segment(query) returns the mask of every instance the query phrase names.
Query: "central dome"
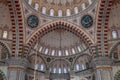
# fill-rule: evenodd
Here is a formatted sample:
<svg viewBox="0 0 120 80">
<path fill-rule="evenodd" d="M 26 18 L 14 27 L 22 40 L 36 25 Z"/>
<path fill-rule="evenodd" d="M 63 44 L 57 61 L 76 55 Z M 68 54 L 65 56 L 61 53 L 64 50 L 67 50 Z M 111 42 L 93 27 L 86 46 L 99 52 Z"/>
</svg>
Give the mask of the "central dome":
<svg viewBox="0 0 120 80">
<path fill-rule="evenodd" d="M 29 0 L 25 2 L 28 2 L 29 5 L 33 7 L 31 8 L 35 8 L 34 9 L 42 14 L 52 16 L 60 17 L 67 16 L 71 16 L 73 14 L 77 14 L 82 11 L 89 7 L 95 0 Z"/>
<path fill-rule="evenodd" d="M 43 1 L 53 5 L 60 5 L 58 6 L 63 5 L 67 5 L 70 4 L 68 5 L 74 4 L 78 4 L 81 3 L 79 2 L 83 0 L 44 0 Z"/>
</svg>

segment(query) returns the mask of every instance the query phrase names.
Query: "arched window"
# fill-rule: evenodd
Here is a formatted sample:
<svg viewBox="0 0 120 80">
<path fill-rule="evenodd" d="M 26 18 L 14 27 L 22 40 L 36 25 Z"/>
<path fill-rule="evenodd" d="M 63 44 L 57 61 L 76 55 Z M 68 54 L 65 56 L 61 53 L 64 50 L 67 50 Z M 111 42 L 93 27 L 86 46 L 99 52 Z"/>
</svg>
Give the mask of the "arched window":
<svg viewBox="0 0 120 80">
<path fill-rule="evenodd" d="M 86 69 L 86 65 L 82 64 L 82 69 L 85 70 Z"/>
<path fill-rule="evenodd" d="M 66 56 L 68 55 L 68 50 L 65 50 Z"/>
<path fill-rule="evenodd" d="M 82 3 L 82 10 L 85 10 L 86 8 L 85 3 Z"/>
<path fill-rule="evenodd" d="M 62 52 L 63 51 L 59 50 L 58 55 L 61 56 L 62 56 Z"/>
<path fill-rule="evenodd" d="M 62 10 L 58 10 L 58 16 L 61 17 L 62 17 Z"/>
<path fill-rule="evenodd" d="M 60 67 L 58 70 L 59 75 L 60 74 L 62 73 L 62 69 Z"/>
<path fill-rule="evenodd" d="M 42 46 L 39 48 L 39 52 L 41 52 L 43 47 Z"/>
<path fill-rule="evenodd" d="M 79 52 L 81 52 L 81 50 L 80 46 L 77 46 Z"/>
<path fill-rule="evenodd" d="M 37 70 L 39 65 L 37 63 L 35 66 L 35 70 Z"/>
<path fill-rule="evenodd" d="M 3 37 L 5 40 L 8 36 L 8 32 L 7 31 L 3 31 Z"/>
<path fill-rule="evenodd" d="M 44 65 L 42 63 L 40 66 L 40 70 L 43 71 L 44 69 Z"/>
<path fill-rule="evenodd" d="M 48 48 L 46 48 L 45 53 L 46 54 L 48 54 Z"/>
<path fill-rule="evenodd" d="M 53 73 L 56 73 L 56 68 L 54 68 L 53 71 Z"/>
<path fill-rule="evenodd" d="M 54 9 L 50 9 L 50 16 L 54 16 Z"/>
<path fill-rule="evenodd" d="M 89 4 L 92 4 L 92 0 L 88 0 Z"/>
<path fill-rule="evenodd" d="M 42 7 L 42 13 L 45 14 L 46 14 L 46 7 Z"/>
<path fill-rule="evenodd" d="M 78 12 L 78 7 L 75 7 L 74 9 L 74 13 L 77 14 Z"/>
<path fill-rule="evenodd" d="M 112 38 L 114 39 L 118 38 L 117 32 L 118 31 L 114 30 L 112 32 Z"/>
<path fill-rule="evenodd" d="M 28 0 L 28 4 L 32 5 L 30 4 L 32 4 L 32 0 Z"/>
<path fill-rule="evenodd" d="M 54 56 L 55 52 L 55 50 L 52 50 L 52 54 L 50 55 Z"/>
<path fill-rule="evenodd" d="M 80 65 L 78 64 L 76 64 L 76 71 L 79 71 L 80 69 Z"/>
<path fill-rule="evenodd" d="M 75 54 L 75 50 L 76 49 L 72 48 L 72 53 Z"/>
<path fill-rule="evenodd" d="M 39 4 L 37 3 L 35 3 L 35 8 L 33 9 L 38 10 L 39 6 Z"/>
<path fill-rule="evenodd" d="M 67 73 L 67 69 L 65 67 L 64 69 L 64 73 Z"/>
<path fill-rule="evenodd" d="M 119 56 L 117 51 L 114 51 L 113 56 L 114 59 L 119 59 Z"/>
<path fill-rule="evenodd" d="M 71 13 L 70 9 L 67 9 L 66 12 L 66 16 L 70 16 L 71 14 Z"/>
</svg>

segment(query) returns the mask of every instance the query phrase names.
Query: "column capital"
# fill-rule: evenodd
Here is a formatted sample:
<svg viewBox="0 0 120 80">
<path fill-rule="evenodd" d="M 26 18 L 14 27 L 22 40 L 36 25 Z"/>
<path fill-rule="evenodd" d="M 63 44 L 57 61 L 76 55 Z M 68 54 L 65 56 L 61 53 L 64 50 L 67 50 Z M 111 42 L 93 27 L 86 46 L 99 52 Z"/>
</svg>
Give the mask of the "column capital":
<svg viewBox="0 0 120 80">
<path fill-rule="evenodd" d="M 107 57 L 98 57 L 94 59 L 92 63 L 95 70 L 95 72 L 96 80 L 112 80 L 112 70 L 113 60 Z"/>
<path fill-rule="evenodd" d="M 28 60 L 27 59 L 15 58 L 10 58 L 12 59 L 7 59 L 6 62 L 9 66 L 9 67 L 12 66 L 16 67 L 14 66 L 18 67 L 17 66 L 26 68 L 29 64 Z"/>
<path fill-rule="evenodd" d="M 29 63 L 28 60 L 19 58 L 10 58 L 12 59 L 7 59 L 6 62 L 8 65 L 8 80 L 25 80 L 25 75 L 26 69 Z M 14 75 L 14 76 L 13 77 L 13 75 Z"/>
<path fill-rule="evenodd" d="M 114 61 L 106 57 L 98 57 L 94 59 L 93 58 L 92 65 L 96 67 L 97 66 L 112 66 L 113 62 Z"/>
</svg>

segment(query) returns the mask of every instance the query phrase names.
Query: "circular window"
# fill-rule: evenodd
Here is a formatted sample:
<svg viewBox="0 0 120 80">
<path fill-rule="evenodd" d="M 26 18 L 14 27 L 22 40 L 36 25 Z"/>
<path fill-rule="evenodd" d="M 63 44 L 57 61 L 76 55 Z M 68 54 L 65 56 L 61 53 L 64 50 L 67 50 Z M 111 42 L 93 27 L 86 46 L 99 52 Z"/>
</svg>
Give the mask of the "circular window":
<svg viewBox="0 0 120 80">
<path fill-rule="evenodd" d="M 93 24 L 93 19 L 90 15 L 86 15 L 82 17 L 81 22 L 81 23 L 84 28 L 88 28 L 92 26 Z"/>
<path fill-rule="evenodd" d="M 36 28 L 38 26 L 39 20 L 37 16 L 33 15 L 31 15 L 30 17 L 29 15 L 27 22 L 28 26 L 30 26 L 32 28 Z"/>
</svg>

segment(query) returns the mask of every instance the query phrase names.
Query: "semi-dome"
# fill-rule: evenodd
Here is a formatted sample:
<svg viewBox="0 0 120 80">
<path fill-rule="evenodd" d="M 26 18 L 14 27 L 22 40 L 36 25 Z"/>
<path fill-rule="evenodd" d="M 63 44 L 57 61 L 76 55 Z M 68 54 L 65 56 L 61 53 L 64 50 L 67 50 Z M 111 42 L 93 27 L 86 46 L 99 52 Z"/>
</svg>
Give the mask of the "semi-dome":
<svg viewBox="0 0 120 80">
<path fill-rule="evenodd" d="M 41 38 L 39 41 L 40 42 L 39 45 L 39 53 L 52 56 L 60 56 L 58 57 L 63 56 L 67 56 L 74 55 L 80 53 L 86 49 L 87 49 L 87 48 L 83 41 L 82 42 L 82 38 L 80 38 L 76 35 L 69 31 L 62 29 L 58 29 L 51 31 L 46 34 L 42 37 Z"/>
</svg>

